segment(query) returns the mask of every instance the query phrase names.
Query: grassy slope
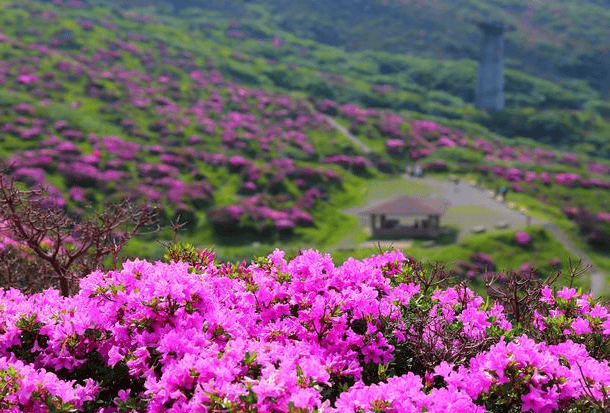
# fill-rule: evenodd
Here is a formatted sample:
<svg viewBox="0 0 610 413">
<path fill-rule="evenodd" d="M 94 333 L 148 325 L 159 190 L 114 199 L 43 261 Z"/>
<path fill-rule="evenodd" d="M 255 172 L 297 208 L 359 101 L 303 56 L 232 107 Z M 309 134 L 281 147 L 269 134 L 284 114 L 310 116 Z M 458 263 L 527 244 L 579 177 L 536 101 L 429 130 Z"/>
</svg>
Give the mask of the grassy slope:
<svg viewBox="0 0 610 413">
<path fill-rule="evenodd" d="M 521 67 L 532 73 L 554 75 L 561 77 L 576 77 L 578 70 L 584 69 L 583 76 L 597 87 L 603 85 L 607 91 L 608 80 L 603 77 L 606 70 L 602 62 L 608 58 L 599 55 L 610 42 L 610 31 L 605 23 L 610 16 L 607 2 L 589 1 L 536 2 L 529 0 L 499 0 L 493 1 L 469 0 L 457 2 L 447 0 L 434 2 L 434 6 L 420 0 L 409 0 L 375 1 L 354 2 L 349 0 L 326 2 L 321 0 L 276 2 L 269 0 L 262 0 L 274 10 L 275 21 L 303 36 L 334 42 L 351 50 L 376 49 L 440 58 L 477 58 L 479 31 L 469 20 L 490 17 L 500 19 L 516 26 L 516 31 L 507 36 L 506 52 L 512 66 Z M 598 68 L 602 71 L 597 73 L 593 68 Z"/>
<path fill-rule="evenodd" d="M 48 106 L 38 105 L 38 100 L 27 93 L 6 89 L 0 90 L 0 105 L 9 107 L 17 103 L 29 102 L 36 107 L 36 115 L 53 121 L 66 120 L 77 129 L 84 133 L 119 136 L 129 140 L 139 140 L 117 127 L 114 121 L 124 115 L 139 124 L 147 125 L 151 119 L 144 119 L 141 113 L 126 106 L 107 116 L 99 114 L 102 106 L 98 100 L 82 96 L 83 82 L 66 83 L 64 92 L 56 95 Z M 81 10 L 62 9 L 61 26 L 73 29 L 90 50 L 94 50 L 106 40 L 121 36 L 128 31 L 139 32 L 149 36 L 149 41 L 163 41 L 171 48 L 198 52 L 194 59 L 204 65 L 207 58 L 213 56 L 215 60 L 230 59 L 231 49 L 212 50 L 216 43 L 202 39 L 191 39 L 180 29 L 175 26 L 151 23 L 146 25 L 119 18 L 113 20 L 119 28 L 118 34 L 99 27 L 93 32 L 81 37 L 79 28 L 72 19 L 79 17 L 101 19 L 109 13 L 104 7 Z M 298 229 L 299 239 L 294 245 L 326 245 L 334 242 L 350 218 L 338 213 L 337 206 L 343 204 L 350 195 L 353 187 L 362 184 L 360 180 L 345 184 L 348 188 L 344 193 L 332 194 L 329 204 L 321 203 L 312 213 L 319 224 L 316 228 Z M 241 181 L 236 175 L 227 176 L 226 170 L 198 164 L 199 168 L 215 189 L 214 198 L 215 205 L 230 204 L 240 198 L 236 193 Z M 338 148 L 349 147 L 349 142 L 340 134 L 331 131 L 323 134 L 316 132 L 310 136 L 311 142 L 317 149 L 317 155 L 324 156 Z M 206 222 L 205 211 L 197 211 L 200 224 L 197 231 L 184 235 L 185 240 L 191 240 L 201 243 L 215 244 L 215 238 Z M 155 242 L 134 241 L 126 250 L 127 255 L 162 256 L 163 246 Z M 0 156 L 7 157 L 17 151 L 36 148 L 37 142 L 24 142 L 13 136 L 2 136 L 3 144 L 0 150 Z M 3 11 L 2 18 L 6 22 L 3 32 L 12 34 L 15 18 L 28 16 L 17 9 Z M 41 69 L 53 71 L 56 60 L 75 61 L 64 53 L 52 51 L 50 60 L 44 60 Z M 139 61 L 123 53 L 123 62 L 127 68 L 139 70 L 143 69 Z M 0 51 L 6 51 L 5 58 L 19 58 L 24 52 L 12 50 L 9 44 L 0 44 Z M 60 176 L 49 176 L 47 180 L 65 191 L 65 185 Z M 222 150 L 214 142 L 214 137 L 208 137 L 205 150 L 213 151 Z M 77 112 L 69 108 L 67 103 L 81 100 L 81 106 Z M 91 151 L 85 142 L 81 146 L 86 154 Z M 111 90 L 115 86 L 109 82 L 105 86 Z M 330 141 L 335 143 L 333 148 L 325 144 Z M 57 31 L 59 25 L 47 29 Z M 12 120 L 5 116 L 4 122 Z M 166 70 L 176 70 L 167 66 Z"/>
<path fill-rule="evenodd" d="M 355 204 L 362 199 L 362 188 L 367 184 L 362 178 L 350 177 L 346 185 L 347 191 L 335 195 L 328 204 L 319 206 L 314 212 L 315 218 L 323 218 L 326 224 L 314 229 L 302 229 L 304 242 L 291 244 L 279 243 L 272 245 L 246 245 L 239 247 L 216 247 L 223 258 L 249 258 L 266 253 L 275 246 L 282 246 L 294 251 L 306 246 L 314 246 L 325 249 L 341 242 L 345 234 L 352 234 L 354 241 L 362 240 L 362 235 L 353 231 L 357 224 L 355 220 L 339 213 L 339 208 Z M 277 85 L 272 81 L 266 81 L 273 70 L 288 71 L 286 66 L 271 67 L 266 60 L 255 56 L 245 56 L 245 59 L 235 59 L 231 46 L 233 42 L 224 38 L 224 42 L 227 46 L 218 45 L 215 39 L 207 39 L 203 36 L 190 36 L 176 26 L 177 21 L 173 21 L 166 25 L 156 24 L 143 25 L 120 20 L 124 30 L 140 31 L 158 40 L 163 40 L 173 47 L 185 48 L 198 54 L 198 59 L 211 58 L 216 62 L 223 64 L 225 70 L 238 68 L 245 72 L 252 70 L 261 85 L 276 89 Z M 448 262 L 464 256 L 491 241 L 483 237 L 481 242 L 466 243 L 461 245 L 434 250 L 422 250 L 421 256 L 436 257 L 447 257 Z M 98 120 L 99 125 L 95 124 L 96 102 L 91 102 L 91 120 L 84 116 L 80 120 L 73 116 L 69 120 L 86 131 L 90 129 L 110 134 L 119 134 L 111 123 Z M 162 252 L 162 245 L 150 244 L 136 244 L 127 252 L 156 256 Z M 72 115 L 64 104 L 49 107 L 47 115 L 55 120 Z M 211 234 L 204 231 L 196 234 L 185 235 L 184 240 L 199 243 L 211 241 Z M 551 256 L 564 255 L 549 241 L 548 255 L 540 255 L 535 259 L 546 260 Z M 71 11 L 73 15 L 84 15 L 95 18 L 107 11 L 101 10 Z M 362 79 L 353 78 L 351 82 L 364 90 L 371 86 Z M 230 202 L 233 191 L 219 192 L 219 199 Z M 315 70 L 305 67 L 297 70 L 297 74 L 315 73 Z M 75 97 L 76 89 L 70 90 L 65 100 L 70 102 Z M 502 250 L 502 255 L 508 256 L 515 252 L 507 246 L 508 250 Z M 516 265 L 517 261 L 505 261 L 503 268 Z M 351 64 L 358 61 L 358 56 L 347 55 Z M 22 101 L 20 97 L 6 95 L 3 99 L 15 99 Z M 215 36 L 222 38 L 224 32 L 220 30 L 215 32 Z M 386 189 L 395 190 L 395 185 L 386 183 Z M 376 191 L 383 191 L 382 186 L 375 182 Z M 421 92 L 412 92 L 415 97 L 421 99 Z M 332 50 L 322 46 L 318 47 L 326 53 Z M 96 40 L 92 38 L 88 41 L 94 46 Z M 525 256 L 515 255 L 518 260 Z M 378 197 L 379 193 L 368 196 Z M 184 39 L 190 40 L 185 44 Z"/>
<path fill-rule="evenodd" d="M 184 29 L 185 20 L 189 26 L 191 39 L 204 38 L 215 42 L 221 53 L 214 57 L 226 72 L 238 80 L 257 87 L 271 87 L 321 98 L 330 98 L 342 102 L 353 102 L 369 107 L 383 107 L 408 111 L 459 123 L 461 127 L 476 128 L 510 137 L 523 136 L 566 149 L 610 157 L 610 142 L 607 137 L 610 133 L 610 104 L 603 99 L 601 94 L 577 76 L 584 68 L 560 79 L 550 75 L 552 70 L 543 70 L 540 74 L 547 79 L 537 78 L 519 70 L 509 68 L 506 72 L 507 109 L 499 114 L 487 114 L 472 107 L 476 78 L 477 62 L 471 58 L 459 60 L 438 60 L 377 51 L 347 52 L 343 49 L 298 37 L 306 34 L 292 27 L 278 25 L 277 21 L 283 14 L 262 5 L 265 1 L 244 5 L 237 24 L 227 10 L 180 9 L 180 19 L 166 14 L 162 18 L 166 23 Z M 429 51 L 443 42 L 438 39 L 420 39 Z M 403 43 L 411 45 L 409 34 L 410 26 L 406 25 L 400 35 Z M 390 85 L 390 91 L 379 93 L 372 89 L 372 85 Z M 538 59 L 544 63 L 562 54 L 555 49 L 550 56 Z M 447 36 L 447 31 L 440 26 L 434 33 L 438 36 Z M 273 40 L 276 36 L 284 43 L 279 47 L 273 47 Z M 229 31 L 237 31 L 241 37 L 236 38 L 225 36 Z M 142 12 L 155 12 L 155 7 L 133 9 Z M 239 50 L 241 55 L 239 62 L 229 50 Z M 367 31 L 367 37 L 374 37 L 380 30 Z M 200 2 L 206 7 L 212 7 L 214 2 Z M 459 3 L 468 11 L 469 1 Z M 340 28 L 344 20 L 337 20 L 336 26 Z M 289 1 L 282 3 L 288 7 L 293 3 Z M 312 3 L 304 2 L 302 6 L 306 8 Z M 411 10 L 405 4 L 400 10 Z M 431 13 L 432 8 L 421 13 Z M 285 18 L 290 21 L 292 13 Z M 234 6 L 239 9 L 239 1 Z"/>
<path fill-rule="evenodd" d="M 322 43 L 354 50 L 379 49 L 394 53 L 405 53 L 436 58 L 462 58 L 475 59 L 478 55 L 479 30 L 471 20 L 493 18 L 500 19 L 515 26 L 517 30 L 507 36 L 506 51 L 510 66 L 522 68 L 531 73 L 563 79 L 576 77 L 585 79 L 597 88 L 609 90 L 607 71 L 609 57 L 605 52 L 610 41 L 610 30 L 606 23 L 610 16 L 609 3 L 603 0 L 538 2 L 531 0 L 466 0 L 458 2 L 450 0 L 435 1 L 433 7 L 421 0 L 336 0 L 331 2 L 322 0 L 257 0 L 256 5 L 264 6 L 267 13 L 264 23 L 267 27 L 284 29 L 300 37 L 312 39 Z M 173 12 L 191 16 L 199 14 L 195 6 L 213 10 L 233 19 L 255 18 L 265 14 L 261 6 L 253 9 L 250 1 L 234 0 L 229 8 L 224 2 L 211 0 L 147 0 L 138 4 L 151 4 L 149 11 L 172 11 L 172 7 L 153 7 L 160 4 L 174 4 Z M 122 6 L 130 6 L 129 2 L 122 2 Z"/>
</svg>

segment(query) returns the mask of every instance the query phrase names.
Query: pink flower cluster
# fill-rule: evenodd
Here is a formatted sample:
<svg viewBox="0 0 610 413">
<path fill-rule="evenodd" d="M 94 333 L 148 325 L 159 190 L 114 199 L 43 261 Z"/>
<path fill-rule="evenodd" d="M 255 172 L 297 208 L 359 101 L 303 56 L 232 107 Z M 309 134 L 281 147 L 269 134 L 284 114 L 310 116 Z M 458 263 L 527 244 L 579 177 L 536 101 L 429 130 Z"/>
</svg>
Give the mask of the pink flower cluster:
<svg viewBox="0 0 610 413">
<path fill-rule="evenodd" d="M 552 175 L 547 172 L 542 172 L 538 173 L 531 171 L 524 170 L 514 167 L 493 166 L 492 171 L 497 176 L 511 182 L 521 182 L 532 183 L 538 180 L 543 184 L 548 186 L 553 182 L 566 187 L 574 187 L 610 189 L 610 181 L 603 180 L 598 178 L 584 178 L 575 173 L 557 173 Z M 487 168 L 486 165 L 480 168 Z"/>
<path fill-rule="evenodd" d="M 439 172 L 443 172 L 448 170 L 448 166 L 446 162 L 443 160 L 438 159 L 440 160 L 434 160 L 429 162 L 422 165 L 422 168 L 427 171 Z"/>
<path fill-rule="evenodd" d="M 442 363 L 435 369 L 435 373 L 444 379 L 449 389 L 466 392 L 473 400 L 487 401 L 488 407 L 510 401 L 510 404 L 519 406 L 521 411 L 528 411 L 549 413 L 568 406 L 575 400 L 585 397 L 602 400 L 610 382 L 610 368 L 607 363 L 590 358 L 584 346 L 568 341 L 555 345 L 549 345 L 543 342 L 538 343 L 526 336 L 520 336 L 515 341 L 507 342 L 503 339 L 487 351 L 472 358 L 467 366 L 460 366 L 456 369 L 446 363 Z M 587 390 L 581 383 L 585 382 L 592 383 Z"/>
<path fill-rule="evenodd" d="M 309 226 L 314 224 L 314 218 L 307 212 L 299 208 L 299 205 L 307 209 L 311 207 L 319 195 L 315 190 L 310 190 L 305 192 L 304 196 L 297 201 L 297 205 L 289 208 L 279 209 L 274 209 L 270 205 L 274 203 L 281 203 L 276 199 L 268 196 L 254 195 L 243 199 L 238 203 L 210 211 L 208 215 L 209 220 L 217 226 L 219 230 L 228 232 L 235 231 L 244 226 L 242 222 L 246 216 L 250 222 L 260 233 L 274 229 L 284 231 L 293 229 L 297 226 Z"/>
<path fill-rule="evenodd" d="M 515 239 L 518 245 L 523 246 L 528 246 L 531 241 L 531 235 L 528 233 L 524 231 L 517 231 L 515 234 Z"/>
<path fill-rule="evenodd" d="M 94 400 L 99 389 L 94 380 L 89 377 L 84 385 L 77 384 L 59 379 L 56 374 L 41 369 L 37 369 L 32 366 L 14 358 L 0 357 L 0 372 L 3 376 L 0 380 L 3 392 L 0 407 L 2 411 L 11 412 L 23 411 L 34 412 L 48 412 L 52 406 L 57 412 L 66 403 L 81 411 L 84 402 Z M 21 410 L 15 410 L 16 406 Z"/>
<path fill-rule="evenodd" d="M 137 260 L 124 263 L 122 271 L 96 272 L 81 280 L 79 294 L 65 299 L 53 289 L 27 297 L 15 290 L 0 291 L 0 382 L 4 393 L 0 405 L 4 411 L 83 411 L 86 402 L 95 400 L 98 413 L 129 411 L 164 412 L 250 411 L 409 412 L 482 412 L 493 409 L 492 402 L 520 403 L 524 411 L 547 412 L 575 401 L 586 403 L 585 396 L 600 400 L 610 387 L 610 368 L 607 361 L 592 358 L 585 346 L 563 338 L 553 345 L 522 336 L 513 341 L 507 338 L 493 339 L 500 333 L 508 336 L 512 328 L 499 305 L 491 304 L 462 286 L 434 291 L 429 296 L 420 292 L 420 285 L 406 281 L 415 271 L 400 252 L 389 252 L 359 261 L 351 258 L 337 268 L 329 257 L 308 249 L 288 262 L 279 250 L 250 264 L 218 264 L 206 249 L 187 262 L 153 263 Z M 411 372 L 371 381 L 370 365 L 378 372 L 404 360 L 395 360 L 395 346 L 409 346 L 423 338 L 431 343 L 433 351 L 449 354 L 472 343 L 497 342 L 473 357 L 453 364 L 444 361 L 422 377 Z M 421 308 L 430 315 L 424 334 L 416 337 L 410 314 Z M 547 291 L 543 297 L 550 302 L 574 299 L 576 295 L 562 289 L 556 296 Z M 589 307 L 590 316 L 609 318 L 599 307 Z M 450 331 L 458 342 L 438 340 Z M 433 379 L 435 375 L 443 379 L 441 385 Z"/>
<path fill-rule="evenodd" d="M 5 311 L 1 318 L 0 355 L 20 367 L 15 357 L 25 347 L 35 357 L 29 368 L 38 370 L 79 372 L 92 352 L 99 352 L 107 367 L 126 366 L 131 376 L 145 379 L 145 391 L 137 396 L 149 400 L 148 411 L 158 411 L 168 405 L 187 411 L 202 405 L 210 408 L 220 401 L 235 409 L 244 403 L 242 399 L 253 393 L 253 407 L 287 411 L 292 403 L 298 408 L 322 406 L 319 386 L 331 384 L 331 377 L 349 376 L 360 380 L 362 373 L 361 362 L 389 363 L 393 348 L 382 332 L 401 319 L 396 303 L 407 301 L 418 291 L 409 285 L 393 288 L 381 269 L 387 262 L 401 262 L 404 258 L 399 252 L 360 261 L 350 260 L 337 269 L 329 258 L 309 250 L 288 263 L 283 258 L 283 252 L 277 251 L 268 258 L 250 266 L 216 265 L 208 255 L 208 265 L 193 272 L 187 263 L 153 264 L 138 260 L 126 263 L 122 272 L 97 272 L 82 280 L 80 294 L 64 300 L 53 290 L 27 298 L 14 291 L 4 292 L 0 300 Z M 32 401 L 33 395 L 15 400 L 15 406 L 24 406 Z M 93 382 L 88 382 L 87 398 L 95 395 Z M 34 337 L 29 349 L 23 340 L 28 333 Z M 358 322 L 364 322 L 365 328 L 357 333 L 353 327 Z M 21 394 L 23 387 L 15 386 L 14 392 Z M 160 374 L 154 365 L 163 365 Z M 73 400 L 61 397 L 67 404 Z"/>
<path fill-rule="evenodd" d="M 340 396 L 336 403 L 336 413 L 343 413 L 360 412 L 371 413 L 383 411 L 388 412 L 418 412 L 441 413 L 449 412 L 460 413 L 485 413 L 485 408 L 474 403 L 472 398 L 463 390 L 458 390 L 442 388 L 425 391 L 421 378 L 411 373 L 402 376 L 389 378 L 387 382 L 366 386 L 359 382 Z"/>
<path fill-rule="evenodd" d="M 366 171 L 367 166 L 373 166 L 370 160 L 363 156 L 334 155 L 331 156 L 327 157 L 322 161 L 325 163 L 329 163 L 341 165 L 343 167 L 351 169 L 355 172 L 361 172 Z"/>
<path fill-rule="evenodd" d="M 610 165 L 603 164 L 597 163 L 591 163 L 589 164 L 588 165 L 588 170 L 593 173 L 603 174 L 610 175 Z"/>
<path fill-rule="evenodd" d="M 442 127 L 435 122 L 430 120 L 419 120 L 413 122 L 413 127 L 416 132 L 425 136 L 430 137 L 435 134 L 442 131 Z"/>
<path fill-rule="evenodd" d="M 552 335 L 556 338 L 568 339 L 587 345 L 592 352 L 595 340 L 606 341 L 610 339 L 610 312 L 608 308 L 594 302 L 591 295 L 580 294 L 573 288 L 564 287 L 554 295 L 549 287 L 542 290 L 542 300 L 548 307 L 544 313 L 536 311 L 535 316 L 536 327 L 544 334 Z M 606 359 L 610 359 L 610 351 L 606 349 L 607 353 L 599 355 Z"/>
<path fill-rule="evenodd" d="M 412 328 L 406 332 L 406 336 L 411 338 L 411 341 L 422 340 L 430 351 L 442 354 L 444 359 L 452 359 L 459 356 L 465 344 L 471 345 L 486 338 L 488 328 L 494 327 L 502 331 L 509 331 L 513 327 L 504 316 L 502 306 L 495 304 L 488 308 L 483 297 L 475 295 L 473 291 L 462 286 L 435 291 L 431 294 L 428 320 L 422 332 Z M 459 331 L 459 338 L 447 334 L 448 330 Z"/>
<path fill-rule="evenodd" d="M 454 275 L 472 280 L 479 276 L 484 276 L 488 273 L 493 273 L 496 269 L 496 265 L 494 259 L 488 254 L 482 252 L 478 252 L 471 255 L 468 261 L 464 260 L 458 261 L 454 267 L 450 271 L 452 275 Z"/>
<path fill-rule="evenodd" d="M 388 149 L 388 151 L 393 151 L 400 152 L 405 146 L 405 142 L 401 139 L 388 139 L 386 142 L 386 146 Z"/>
<path fill-rule="evenodd" d="M 344 104 L 339 107 L 339 113 L 343 116 L 352 120 L 357 124 L 365 124 L 368 117 L 373 115 L 377 115 L 378 112 L 374 109 L 364 109 L 354 104 Z"/>
</svg>

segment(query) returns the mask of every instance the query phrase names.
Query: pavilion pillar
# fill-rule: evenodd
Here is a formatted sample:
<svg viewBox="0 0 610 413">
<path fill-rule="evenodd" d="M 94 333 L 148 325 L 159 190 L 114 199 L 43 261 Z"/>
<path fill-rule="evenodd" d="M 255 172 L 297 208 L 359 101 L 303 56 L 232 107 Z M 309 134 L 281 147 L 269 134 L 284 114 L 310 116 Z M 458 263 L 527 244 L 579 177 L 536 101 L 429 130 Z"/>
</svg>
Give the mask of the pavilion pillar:
<svg viewBox="0 0 610 413">
<path fill-rule="evenodd" d="M 373 236 L 375 234 L 376 234 L 377 215 L 373 214 L 371 216 L 371 226 Z"/>
</svg>

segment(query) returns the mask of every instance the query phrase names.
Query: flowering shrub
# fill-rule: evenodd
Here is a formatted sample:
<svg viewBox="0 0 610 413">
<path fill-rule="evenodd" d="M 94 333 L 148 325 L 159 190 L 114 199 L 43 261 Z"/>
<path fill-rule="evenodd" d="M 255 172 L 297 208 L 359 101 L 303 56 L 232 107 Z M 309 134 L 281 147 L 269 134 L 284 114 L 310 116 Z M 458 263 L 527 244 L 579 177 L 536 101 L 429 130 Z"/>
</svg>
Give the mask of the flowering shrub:
<svg viewBox="0 0 610 413">
<path fill-rule="evenodd" d="M 523 246 L 528 246 L 531 241 L 531 235 L 528 233 L 524 231 L 517 231 L 515 234 L 515 239 L 518 245 Z"/>
<path fill-rule="evenodd" d="M 610 369 L 608 364 L 589 358 L 583 346 L 568 341 L 557 345 L 548 345 L 544 342 L 538 343 L 524 335 L 511 342 L 507 342 L 503 339 L 489 350 L 472 358 L 468 367 L 461 367 L 456 370 L 446 363 L 442 363 L 435 369 L 435 373 L 443 378 L 450 389 L 462 390 L 490 409 L 500 409 L 504 406 L 520 406 L 521 411 L 550 412 L 566 407 L 585 396 L 598 400 L 603 398 L 610 382 Z M 584 380 L 593 383 L 588 389 L 578 383 Z"/>
<path fill-rule="evenodd" d="M 464 412 L 482 413 L 486 410 L 481 406 L 475 405 L 472 399 L 463 390 L 447 389 L 432 389 L 429 393 L 424 391 L 421 378 L 411 373 L 398 377 L 392 377 L 385 383 L 368 386 L 358 383 L 349 390 L 341 395 L 336 404 L 336 411 L 341 413 L 354 412 L 375 412 L 384 411 L 407 412 L 417 412 L 424 411 L 432 413 L 457 412 Z"/>
<path fill-rule="evenodd" d="M 610 313 L 607 308 L 594 301 L 591 295 L 578 293 L 574 288 L 565 287 L 556 293 L 547 287 L 541 290 L 541 302 L 545 304 L 535 311 L 533 319 L 539 333 L 539 337 L 550 343 L 558 343 L 569 339 L 574 342 L 583 344 L 592 355 L 599 359 L 610 360 L 610 346 L 604 345 L 599 347 L 598 343 L 607 343 L 610 338 Z"/>
<path fill-rule="evenodd" d="M 503 411 L 504 407 L 517 404 L 525 411 L 546 412 L 571 405 L 587 411 L 598 411 L 610 386 L 610 368 L 605 357 L 594 357 L 597 346 L 572 341 L 570 334 L 554 342 L 539 341 L 522 334 L 513 339 L 514 329 L 500 305 L 485 300 L 463 286 L 439 288 L 418 264 L 396 251 L 335 266 L 329 257 L 308 249 L 289 261 L 280 250 L 249 264 L 216 263 L 213 252 L 172 245 L 164 262 L 127 261 L 121 271 L 96 271 L 81 280 L 78 295 L 62 298 L 55 289 L 28 296 L 14 290 L 0 291 L 0 358 L 1 408 L 6 411 L 106 412 L 277 411 L 382 412 L 466 412 Z M 551 289 L 544 291 L 545 303 L 559 307 L 572 300 L 601 320 L 600 334 L 609 334 L 607 311 L 567 289 L 554 294 Z M 408 349 L 422 350 L 414 358 L 436 362 L 426 365 L 406 358 Z M 587 337 L 587 329 L 578 328 L 578 335 Z M 423 359 L 424 352 L 435 355 Z"/>
<path fill-rule="evenodd" d="M 568 207 L 563 209 L 563 211 L 569 219 L 573 219 L 576 223 L 582 235 L 584 235 L 587 242 L 593 246 L 600 248 L 607 248 L 610 244 L 610 214 L 604 213 L 603 212 L 596 214 L 592 213 L 588 208 L 576 208 Z"/>
<path fill-rule="evenodd" d="M 496 266 L 495 262 L 491 256 L 482 252 L 472 253 L 468 261 L 460 261 L 451 270 L 451 274 L 463 278 L 473 279 L 480 275 L 496 271 Z"/>
<path fill-rule="evenodd" d="M 388 139 L 385 144 L 387 149 L 389 153 L 395 154 L 399 154 L 403 152 L 405 148 L 405 143 L 402 139 L 398 139 L 394 138 L 395 139 Z"/>
<path fill-rule="evenodd" d="M 251 264 L 218 264 L 210 252 L 170 250 L 169 263 L 127 262 L 121 271 L 91 273 L 72 297 L 62 297 L 53 289 L 29 297 L 10 289 L 0 293 L 0 410 L 11 411 L 161 412 L 212 411 L 460 411 L 551 410 L 571 405 L 589 412 L 601 407 L 608 384 L 608 309 L 571 290 L 543 291 L 534 312 L 535 330 L 513 309 L 481 298 L 463 286 L 449 287 L 425 281 L 424 271 L 397 252 L 335 266 L 330 259 L 310 250 L 289 261 L 278 251 Z M 10 153 L 16 179 L 32 188 L 60 180 L 66 191 L 50 186 L 54 206 L 83 207 L 97 189 L 106 197 L 121 195 L 166 201 L 185 214 L 210 207 L 209 220 L 235 237 L 234 227 L 284 231 L 315 224 L 309 212 L 316 201 L 339 189 L 340 177 L 327 166 L 309 167 L 304 162 L 335 164 L 364 176 L 383 165 L 376 157 L 361 157 L 353 148 L 320 139 L 328 130 L 324 117 L 297 99 L 244 88 L 229 81 L 210 63 L 206 68 L 191 55 L 137 33 L 121 34 L 111 15 L 105 20 L 80 19 L 67 30 L 52 24 L 43 35 L 0 36 L 7 52 L 0 68 L 0 82 L 39 103 L 4 104 L 1 131 L 23 145 Z M 550 151 L 526 151 L 481 140 L 472 147 L 459 132 L 427 120 L 411 122 L 399 115 L 326 100 L 317 104 L 318 111 L 349 120 L 351 131 L 380 137 L 397 164 L 406 155 L 415 161 L 443 148 L 469 149 L 483 151 L 490 160 L 548 165 L 555 162 L 576 166 L 585 161 Z M 532 191 L 536 185 L 607 189 L 610 182 L 584 174 L 582 170 L 558 174 L 500 166 L 493 172 L 516 190 Z M 212 195 L 232 176 L 241 196 L 233 205 L 216 205 Z M 482 254 L 471 257 L 467 271 L 493 271 L 494 261 Z M 46 117 L 58 105 L 80 110 L 70 121 Z M 97 126 L 78 121 L 81 113 L 112 119 L 96 136 Z M 455 167 L 453 159 L 422 163 L 426 170 L 446 171 Z M 92 51 L 82 47 L 103 30 L 113 34 Z M 124 17 L 143 24 L 151 17 L 128 13 Z M 80 0 L 54 0 L 56 4 L 85 7 Z M 237 24 L 226 34 L 241 38 L 247 35 Z M 66 96 L 63 83 L 85 86 L 82 94 L 72 88 Z M 590 173 L 608 174 L 607 165 L 590 166 Z M 282 39 L 272 39 L 276 48 L 287 48 Z M 28 50 L 28 56 L 10 57 L 19 49 Z M 609 221 L 601 211 L 595 218 L 601 222 Z M 44 11 L 50 22 L 59 15 Z M 1 247 L 16 249 L 9 239 Z M 219 192 L 222 200 L 236 194 Z M 70 252 L 57 248 L 59 258 Z"/>
<path fill-rule="evenodd" d="M 82 410 L 83 403 L 93 399 L 98 389 L 93 379 L 87 379 L 84 386 L 60 380 L 55 374 L 33 367 L 13 358 L 0 357 L 0 372 L 2 376 L 0 380 L 3 390 L 0 407 L 4 411 L 14 411 L 15 406 L 21 408 L 25 411 L 49 411 L 54 408 L 58 411 L 65 411 L 66 405 L 71 405 Z"/>
<path fill-rule="evenodd" d="M 422 167 L 425 171 L 442 172 L 449 170 L 446 162 L 442 160 L 435 160 L 428 163 L 423 164 Z"/>
</svg>

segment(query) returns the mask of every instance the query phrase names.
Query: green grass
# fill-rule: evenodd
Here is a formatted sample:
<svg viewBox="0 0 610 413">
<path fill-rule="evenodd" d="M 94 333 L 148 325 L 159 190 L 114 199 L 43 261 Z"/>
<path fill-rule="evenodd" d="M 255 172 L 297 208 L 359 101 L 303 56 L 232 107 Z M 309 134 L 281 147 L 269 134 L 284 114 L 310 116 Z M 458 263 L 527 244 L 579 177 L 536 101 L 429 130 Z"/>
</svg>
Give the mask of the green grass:
<svg viewBox="0 0 610 413">
<path fill-rule="evenodd" d="M 478 235 L 463 233 L 459 242 L 451 245 L 438 245 L 434 247 L 425 247 L 423 242 L 416 241 L 404 253 L 428 263 L 443 262 L 450 266 L 458 261 L 467 259 L 473 252 L 484 252 L 490 254 L 496 261 L 499 270 L 519 268 L 525 261 L 539 266 L 546 273 L 552 271 L 548 260 L 558 257 L 563 259 L 563 272 L 568 271 L 568 256 L 575 262 L 579 260 L 567 251 L 560 242 L 548 232 L 538 227 L 532 226 L 524 229 L 533 235 L 533 248 L 521 248 L 514 243 L 514 233 L 517 228 L 511 228 Z M 356 205 L 363 206 L 375 201 L 387 199 L 404 194 L 411 194 L 415 196 L 431 196 L 434 189 L 420 182 L 405 179 L 401 177 L 374 180 L 360 188 L 360 197 Z M 379 251 L 378 247 L 370 248 L 360 248 L 361 243 L 368 238 L 364 231 L 363 220 L 358 226 L 345 234 L 342 240 L 332 248 L 327 249 L 338 263 L 350 257 L 364 258 Z M 511 193 L 508 200 L 516 203 L 518 207 L 525 206 L 533 216 L 555 223 L 566 232 L 574 228 L 573 223 L 565 218 L 564 214 L 557 208 L 546 205 L 528 195 Z M 461 228 L 474 226 L 479 219 L 493 217 L 497 213 L 485 207 L 475 207 L 453 206 L 443 218 L 442 223 L 449 226 L 457 224 Z M 580 247 L 590 254 L 592 260 L 601 267 L 610 263 L 610 259 L 592 252 L 580 243 Z M 393 241 L 378 241 L 381 248 L 392 248 Z M 584 279 L 579 281 L 581 286 L 586 286 L 588 281 Z M 461 179 L 474 179 L 476 175 L 470 175 Z M 563 277 L 559 282 L 567 282 L 567 278 Z"/>
<path fill-rule="evenodd" d="M 337 244 L 346 236 L 344 235 L 353 233 L 353 229 L 358 225 L 356 218 L 343 214 L 332 205 L 325 205 L 313 213 L 313 215 L 317 222 L 315 227 L 311 228 L 299 228 L 294 232 L 302 238 L 296 243 L 313 248 L 323 249 Z M 291 242 L 286 245 L 290 246 Z"/>
<path fill-rule="evenodd" d="M 573 262 L 577 261 L 552 234 L 542 228 L 536 227 L 531 227 L 526 230 L 532 235 L 531 246 L 525 248 L 517 245 L 514 239 L 515 229 L 499 231 L 489 234 L 471 235 L 457 244 L 445 246 L 425 247 L 422 242 L 415 242 L 412 247 L 402 250 L 404 254 L 415 258 L 427 264 L 443 263 L 448 269 L 461 260 L 467 260 L 473 253 L 480 252 L 488 254 L 494 258 L 498 271 L 504 271 L 512 269 L 519 269 L 523 263 L 528 262 L 539 269 L 544 274 L 550 274 L 554 270 L 548 263 L 551 258 L 562 258 L 562 274 L 559 284 L 564 284 L 568 282 L 569 258 L 572 258 Z M 329 252 L 337 264 L 351 257 L 361 259 L 394 247 L 392 241 L 379 241 L 379 247 L 338 250 Z M 587 278 L 577 279 L 577 286 L 586 287 L 588 283 Z M 475 286 L 481 287 L 482 283 L 475 283 Z"/>
<path fill-rule="evenodd" d="M 404 195 L 419 197 L 431 196 L 438 192 L 435 188 L 429 186 L 423 183 L 412 180 L 407 180 L 400 176 L 373 180 L 368 182 L 361 190 L 362 196 L 358 203 L 364 205 L 373 201 L 387 199 Z"/>
<path fill-rule="evenodd" d="M 575 245 L 585 253 L 598 268 L 605 272 L 607 281 L 610 281 L 610 253 L 592 248 L 585 242 L 580 237 L 575 223 L 567 218 L 560 208 L 553 205 L 545 204 L 531 196 L 524 193 L 509 193 L 507 200 L 510 202 L 515 202 L 518 206 L 522 206 L 526 207 L 530 215 L 555 224 L 562 230 Z"/>
</svg>

